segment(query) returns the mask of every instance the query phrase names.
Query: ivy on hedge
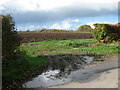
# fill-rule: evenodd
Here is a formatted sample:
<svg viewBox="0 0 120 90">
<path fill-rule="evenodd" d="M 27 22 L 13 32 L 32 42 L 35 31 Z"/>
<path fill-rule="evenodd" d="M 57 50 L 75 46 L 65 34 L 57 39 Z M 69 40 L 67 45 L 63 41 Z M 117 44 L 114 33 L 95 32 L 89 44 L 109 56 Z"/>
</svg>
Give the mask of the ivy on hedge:
<svg viewBox="0 0 120 90">
<path fill-rule="evenodd" d="M 112 40 L 118 41 L 120 38 L 120 25 L 118 24 L 102 24 L 96 23 L 95 25 L 94 23 L 95 29 L 93 30 L 93 34 L 95 38 L 96 38 L 98 42 L 102 43 L 106 43 L 114 41 Z"/>
</svg>

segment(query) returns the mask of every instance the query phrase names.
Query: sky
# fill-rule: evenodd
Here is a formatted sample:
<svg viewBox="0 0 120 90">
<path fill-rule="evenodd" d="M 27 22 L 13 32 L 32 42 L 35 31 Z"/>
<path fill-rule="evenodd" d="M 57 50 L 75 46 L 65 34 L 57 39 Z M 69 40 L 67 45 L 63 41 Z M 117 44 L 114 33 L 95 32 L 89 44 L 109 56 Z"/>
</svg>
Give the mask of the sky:
<svg viewBox="0 0 120 90">
<path fill-rule="evenodd" d="M 118 23 L 118 4 L 119 0 L 0 0 L 0 14 L 10 14 L 13 16 L 15 23 L 15 27 L 19 30 L 17 31 L 22 31 L 31 30 L 31 31 L 44 28 L 49 29 L 58 29 L 73 30 L 77 30 L 78 27 L 85 24 L 89 25 L 93 28 L 94 28 L 93 24 L 96 23 L 107 23 L 114 24 Z"/>
</svg>

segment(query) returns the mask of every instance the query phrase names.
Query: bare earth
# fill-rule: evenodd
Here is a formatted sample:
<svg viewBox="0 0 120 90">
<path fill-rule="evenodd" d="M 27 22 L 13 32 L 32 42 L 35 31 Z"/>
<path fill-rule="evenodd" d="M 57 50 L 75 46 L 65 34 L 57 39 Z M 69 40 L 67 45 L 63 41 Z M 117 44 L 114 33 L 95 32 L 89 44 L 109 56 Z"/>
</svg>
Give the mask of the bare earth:
<svg viewBox="0 0 120 90">
<path fill-rule="evenodd" d="M 94 66 L 89 66 L 82 72 L 85 73 L 87 74 L 85 75 L 80 74 L 83 73 L 81 72 L 82 73 L 77 73 L 76 77 L 74 77 L 78 79 L 77 81 L 73 81 L 69 83 L 63 85 L 53 86 L 48 88 L 118 88 L 118 57 L 113 57 L 111 58 L 107 58 L 107 61 L 101 64 L 93 65 Z M 79 78 L 77 77 L 78 75 L 83 75 Z M 82 78 L 84 78 L 87 77 L 87 79 L 83 80 L 84 79 L 80 79 Z"/>
</svg>

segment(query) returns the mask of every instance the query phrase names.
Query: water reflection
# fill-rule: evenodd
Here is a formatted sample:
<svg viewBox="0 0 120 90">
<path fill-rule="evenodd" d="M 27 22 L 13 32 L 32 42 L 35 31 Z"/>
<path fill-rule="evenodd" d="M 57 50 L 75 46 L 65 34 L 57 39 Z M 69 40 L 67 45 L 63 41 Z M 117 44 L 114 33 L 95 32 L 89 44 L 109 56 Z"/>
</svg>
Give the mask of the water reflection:
<svg viewBox="0 0 120 90">
<path fill-rule="evenodd" d="M 88 64 L 91 64 L 94 59 L 102 57 L 99 55 L 50 55 L 52 56 L 47 56 L 50 61 L 50 65 L 48 67 L 47 71 L 44 72 L 36 77 L 32 80 L 24 84 L 23 85 L 24 88 L 36 88 L 45 87 L 57 85 L 67 83 L 73 80 L 74 78 L 72 77 L 77 76 L 73 74 L 78 74 L 76 73 L 81 70 L 85 68 L 83 67 Z M 81 76 L 80 72 L 79 75 L 77 75 L 79 77 L 80 74 Z"/>
</svg>

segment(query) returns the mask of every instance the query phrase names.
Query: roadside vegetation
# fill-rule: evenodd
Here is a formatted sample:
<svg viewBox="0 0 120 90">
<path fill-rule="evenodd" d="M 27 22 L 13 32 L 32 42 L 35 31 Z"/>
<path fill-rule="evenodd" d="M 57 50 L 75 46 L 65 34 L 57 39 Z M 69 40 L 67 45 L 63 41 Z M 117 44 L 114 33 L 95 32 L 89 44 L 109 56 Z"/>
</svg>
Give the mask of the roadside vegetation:
<svg viewBox="0 0 120 90">
<path fill-rule="evenodd" d="M 98 41 L 95 39 L 75 39 L 73 40 L 51 40 L 50 42 L 50 40 L 38 42 L 26 43 L 22 45 L 24 46 L 20 46 L 21 50 L 26 50 L 28 55 L 35 55 L 33 56 L 42 55 L 56 54 L 73 54 L 88 53 L 98 53 L 105 54 L 114 53 L 118 53 L 120 48 L 118 45 L 118 42 L 110 43 L 106 44 L 102 43 L 101 44 L 96 42 Z"/>
<path fill-rule="evenodd" d="M 12 18 L 11 15 L 3 15 L 2 22 L 2 31 L 3 29 L 2 36 L 2 54 L 3 52 L 2 59 L 2 80 L 3 78 L 2 84 L 4 89 L 13 88 L 15 87 L 18 88 L 20 84 L 32 77 L 37 75 L 41 73 L 47 67 L 49 63 L 49 61 L 46 56 L 49 55 L 58 55 L 77 54 L 92 53 L 97 54 L 108 55 L 115 53 L 115 54 L 120 53 L 119 41 L 120 37 L 120 26 L 118 25 L 99 24 L 95 24 L 95 29 L 93 30 L 90 26 L 86 25 L 80 26 L 76 32 L 74 31 L 69 32 L 69 31 L 60 30 L 60 31 L 55 29 L 45 30 L 47 29 L 40 30 L 34 31 L 36 32 L 32 32 L 28 29 L 27 32 L 20 32 L 18 33 L 14 27 L 15 23 Z M 45 33 L 47 32 L 51 31 L 49 32 L 56 32 L 54 33 Z M 81 33 L 81 32 L 85 32 L 86 33 Z M 90 33 L 93 32 L 93 35 Z M 60 33 L 57 32 L 59 31 Z M 44 33 L 39 33 L 42 32 Z M 94 35 L 95 39 L 93 36 Z"/>
<path fill-rule="evenodd" d="M 3 83 L 2 81 L 3 88 L 18 88 L 20 84 L 21 84 L 26 80 L 32 78 L 32 77 L 37 75 L 41 73 L 47 66 L 47 65 L 49 62 L 47 58 L 43 56 L 39 57 L 40 56 L 21 56 L 15 60 L 9 60 L 8 63 L 9 63 L 6 68 L 4 65 L 2 68 L 2 73 Z"/>
<path fill-rule="evenodd" d="M 18 87 L 18 83 L 19 83 L 25 80 L 25 79 L 33 76 L 36 75 L 41 72 L 43 67 L 49 63 L 48 59 L 46 57 L 42 56 L 41 57 L 39 56 L 30 56 L 26 54 L 26 51 L 20 51 L 19 47 L 20 45 L 20 38 L 17 33 L 15 27 L 14 29 L 15 24 L 11 15 L 3 15 L 2 18 L 2 85 L 3 89 L 7 88 L 11 88 Z"/>
</svg>

